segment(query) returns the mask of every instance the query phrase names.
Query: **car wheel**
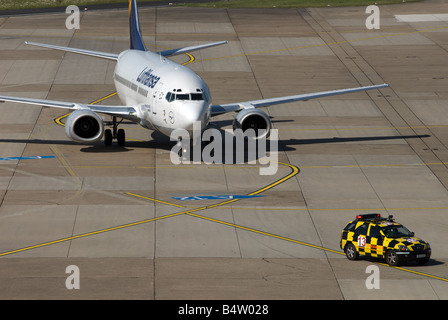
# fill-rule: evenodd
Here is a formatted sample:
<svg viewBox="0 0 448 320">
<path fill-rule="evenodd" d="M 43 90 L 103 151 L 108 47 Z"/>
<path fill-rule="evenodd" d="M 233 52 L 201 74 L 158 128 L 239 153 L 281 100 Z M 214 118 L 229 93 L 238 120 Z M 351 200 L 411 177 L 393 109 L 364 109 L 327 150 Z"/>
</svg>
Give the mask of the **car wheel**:
<svg viewBox="0 0 448 320">
<path fill-rule="evenodd" d="M 399 264 L 398 257 L 395 251 L 393 250 L 389 250 L 388 252 L 387 250 L 386 256 L 385 258 L 388 265 L 393 266 L 397 266 Z"/>
<path fill-rule="evenodd" d="M 351 260 L 355 260 L 357 259 L 359 255 L 357 251 L 355 246 L 351 243 L 349 243 L 345 248 L 345 253 L 348 259 Z"/>
</svg>

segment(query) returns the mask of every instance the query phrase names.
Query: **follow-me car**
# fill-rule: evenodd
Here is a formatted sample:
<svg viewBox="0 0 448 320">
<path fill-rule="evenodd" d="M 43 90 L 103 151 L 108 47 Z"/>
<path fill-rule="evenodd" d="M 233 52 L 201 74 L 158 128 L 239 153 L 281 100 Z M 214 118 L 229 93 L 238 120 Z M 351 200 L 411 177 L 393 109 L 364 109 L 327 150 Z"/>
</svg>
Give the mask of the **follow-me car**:
<svg viewBox="0 0 448 320">
<path fill-rule="evenodd" d="M 419 264 L 425 264 L 429 261 L 431 254 L 431 248 L 429 244 L 421 239 L 414 236 L 414 233 L 410 231 L 404 226 L 394 221 L 390 215 L 387 219 L 376 213 L 371 214 L 356 215 L 356 219 L 348 223 L 346 227 L 342 230 L 340 245 L 349 260 L 356 260 L 360 255 L 385 259 L 388 264 L 392 266 L 396 266 L 403 261 L 414 260 Z"/>
</svg>

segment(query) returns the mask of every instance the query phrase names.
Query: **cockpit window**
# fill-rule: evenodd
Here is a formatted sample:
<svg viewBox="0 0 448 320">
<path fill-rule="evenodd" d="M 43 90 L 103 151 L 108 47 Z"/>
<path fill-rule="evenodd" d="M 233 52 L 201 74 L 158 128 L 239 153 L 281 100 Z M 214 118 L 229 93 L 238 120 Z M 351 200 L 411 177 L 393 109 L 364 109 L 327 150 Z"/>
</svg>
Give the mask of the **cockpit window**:
<svg viewBox="0 0 448 320">
<path fill-rule="evenodd" d="M 175 100 L 179 100 L 186 101 L 190 100 L 195 101 L 200 101 L 204 100 L 204 98 L 203 93 L 176 93 L 168 92 L 166 96 L 166 100 L 169 102 L 171 102 Z"/>
<path fill-rule="evenodd" d="M 175 97 L 175 94 L 174 94 L 170 92 L 168 92 L 166 96 L 166 100 L 169 102 L 170 102 L 174 101 Z"/>
<path fill-rule="evenodd" d="M 191 100 L 197 101 L 204 100 L 203 98 L 203 94 L 201 93 L 191 93 Z"/>
<path fill-rule="evenodd" d="M 188 94 L 176 94 L 176 100 L 190 100 L 190 95 Z"/>
</svg>

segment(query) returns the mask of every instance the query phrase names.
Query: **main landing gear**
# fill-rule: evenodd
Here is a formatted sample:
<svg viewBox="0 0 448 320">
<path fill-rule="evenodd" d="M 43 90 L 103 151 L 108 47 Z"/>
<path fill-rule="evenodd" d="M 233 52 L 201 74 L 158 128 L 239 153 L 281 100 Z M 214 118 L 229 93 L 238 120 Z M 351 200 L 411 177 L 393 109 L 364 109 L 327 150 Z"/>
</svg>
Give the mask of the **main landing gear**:
<svg viewBox="0 0 448 320">
<path fill-rule="evenodd" d="M 118 123 L 116 117 L 113 117 L 112 122 L 112 130 L 110 129 L 106 129 L 104 135 L 104 140 L 105 146 L 111 146 L 113 139 L 116 139 L 119 146 L 124 146 L 125 144 L 125 133 L 124 129 L 118 129 L 118 125 L 122 122 L 122 118 Z"/>
</svg>

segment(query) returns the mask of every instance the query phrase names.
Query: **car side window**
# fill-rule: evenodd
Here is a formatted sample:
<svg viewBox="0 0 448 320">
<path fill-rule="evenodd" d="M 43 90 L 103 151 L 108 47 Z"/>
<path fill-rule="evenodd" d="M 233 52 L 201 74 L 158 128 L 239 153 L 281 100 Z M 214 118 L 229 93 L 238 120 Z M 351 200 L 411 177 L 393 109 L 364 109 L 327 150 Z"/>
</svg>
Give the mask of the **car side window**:
<svg viewBox="0 0 448 320">
<path fill-rule="evenodd" d="M 375 226 L 371 226 L 369 234 L 370 237 L 381 238 L 381 234 L 379 228 Z"/>
<path fill-rule="evenodd" d="M 356 224 L 355 222 L 351 222 L 343 229 L 346 231 L 354 231 Z"/>
<path fill-rule="evenodd" d="M 367 235 L 368 228 L 369 224 L 365 223 L 364 223 L 355 230 L 356 233 L 359 234 L 363 235 Z"/>
</svg>

